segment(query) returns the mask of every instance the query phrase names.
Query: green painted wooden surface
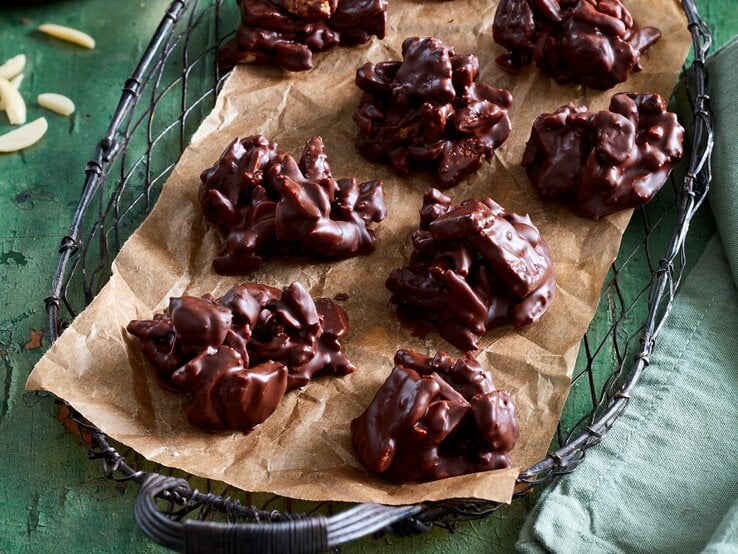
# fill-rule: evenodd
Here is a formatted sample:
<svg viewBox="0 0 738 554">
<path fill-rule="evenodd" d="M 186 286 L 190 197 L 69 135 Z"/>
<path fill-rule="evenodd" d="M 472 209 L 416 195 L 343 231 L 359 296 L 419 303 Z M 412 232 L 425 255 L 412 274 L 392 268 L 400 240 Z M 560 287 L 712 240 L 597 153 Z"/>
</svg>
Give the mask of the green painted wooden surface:
<svg viewBox="0 0 738 554">
<path fill-rule="evenodd" d="M 73 552 L 162 551 L 146 539 L 133 522 L 132 507 L 136 489 L 115 484 L 102 477 L 99 464 L 87 461 L 84 447 L 57 422 L 58 407 L 52 398 L 25 393 L 23 386 L 30 369 L 48 345 L 46 337 L 39 341 L 47 326 L 43 304 L 57 260 L 55 252 L 67 228 L 80 191 L 85 163 L 91 156 L 96 140 L 103 134 L 123 83 L 144 49 L 168 0 L 72 0 L 0 9 L 0 60 L 22 51 L 28 55 L 29 66 L 23 88 L 26 99 L 47 91 L 64 92 L 78 100 L 78 112 L 70 119 L 45 112 L 51 128 L 45 141 L 20 154 L 0 155 L 0 552 Z M 439 529 L 423 537 L 364 540 L 344 549 L 349 552 L 411 549 L 418 552 L 501 552 L 510 550 L 534 497 L 528 497 L 502 510 L 489 520 L 460 525 L 455 535 Z M 738 0 L 702 0 L 699 7 L 715 32 L 716 44 L 722 44 L 738 30 Z M 35 26 L 48 20 L 84 29 L 97 38 L 98 48 L 92 52 L 54 41 L 34 32 Z M 713 228 L 710 214 L 704 211 L 693 225 L 689 256 L 693 260 Z M 43 114 L 40 109 L 29 102 L 29 119 Z M 569 419 L 573 421 L 577 411 L 576 391 Z M 7 130 L 6 121 L 0 116 L 0 132 Z M 610 325 L 606 315 L 598 326 Z"/>
</svg>

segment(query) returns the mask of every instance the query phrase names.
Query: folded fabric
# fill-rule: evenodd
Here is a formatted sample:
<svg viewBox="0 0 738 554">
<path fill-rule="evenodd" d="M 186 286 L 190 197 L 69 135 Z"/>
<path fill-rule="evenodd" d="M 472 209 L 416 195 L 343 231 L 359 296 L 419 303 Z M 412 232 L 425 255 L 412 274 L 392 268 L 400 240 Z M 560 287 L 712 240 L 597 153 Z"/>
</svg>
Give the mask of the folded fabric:
<svg viewBox="0 0 738 554">
<path fill-rule="evenodd" d="M 736 68 L 738 61 L 738 36 L 709 58 L 710 81 L 709 85 L 712 109 L 715 115 L 715 126 L 716 138 L 712 163 L 715 182 L 709 195 L 709 200 L 733 275 L 734 280 L 738 285 L 738 111 L 736 107 L 736 92 L 738 92 L 738 72 Z"/>
<path fill-rule="evenodd" d="M 696 552 L 705 547 L 714 533 L 717 540 L 730 540 L 730 531 L 715 533 L 738 496 L 738 350 L 734 335 L 738 325 L 738 296 L 717 234 L 684 284 L 668 324 L 661 336 L 656 356 L 644 374 L 627 409 L 603 443 L 589 451 L 585 463 L 552 487 L 539 501 L 521 531 L 517 549 L 522 552 Z"/>
<path fill-rule="evenodd" d="M 702 554 L 735 554 L 738 549 L 738 499 L 723 519 L 721 524 L 710 539 L 709 543 Z"/>
<path fill-rule="evenodd" d="M 588 451 L 587 460 L 575 472 L 564 477 L 542 495 L 522 529 L 516 548 L 521 552 L 703 552 L 717 554 L 738 553 L 738 342 L 735 337 L 738 323 L 738 111 L 733 104 L 738 85 L 738 38 L 710 59 L 710 92 L 717 125 L 711 204 L 719 231 L 709 242 L 700 259 L 684 281 L 668 323 L 661 334 L 655 356 L 637 386 L 629 406 L 603 443 Z"/>
</svg>

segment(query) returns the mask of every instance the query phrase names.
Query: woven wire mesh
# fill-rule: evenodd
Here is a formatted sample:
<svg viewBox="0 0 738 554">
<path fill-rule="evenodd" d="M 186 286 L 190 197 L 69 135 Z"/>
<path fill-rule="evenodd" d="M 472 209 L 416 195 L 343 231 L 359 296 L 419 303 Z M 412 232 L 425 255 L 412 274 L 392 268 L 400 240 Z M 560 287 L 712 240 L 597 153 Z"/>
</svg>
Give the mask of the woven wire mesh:
<svg viewBox="0 0 738 554">
<path fill-rule="evenodd" d="M 234 33 L 239 16 L 236 2 L 221 0 L 172 1 L 147 50 L 132 77 L 126 82 L 118 108 L 87 169 L 84 189 L 68 235 L 63 238 L 52 295 L 46 299 L 52 339 L 90 302 L 110 277 L 111 262 L 123 243 L 147 215 L 195 129 L 212 107 L 225 77 L 217 66 L 217 51 Z M 712 146 L 712 129 L 705 86 L 704 57 L 710 45 L 710 31 L 700 19 L 692 0 L 683 0 L 694 42 L 694 65 L 682 75 L 681 90 L 693 109 L 693 142 L 686 146 L 691 156 L 685 168 L 675 172 L 654 202 L 636 210 L 625 234 L 620 252 L 607 275 L 596 314 L 582 342 L 567 403 L 548 457 L 520 474 L 516 495 L 574 469 L 583 460 L 586 449 L 600 441 L 626 406 L 629 394 L 649 360 L 657 336 L 671 308 L 685 264 L 684 242 L 691 218 L 704 199 L 710 180 L 709 158 Z M 301 521 L 315 514 L 348 514 L 324 546 L 332 546 L 387 527 L 400 534 L 424 532 L 434 523 L 451 529 L 457 520 L 484 518 L 499 508 L 498 504 L 474 501 L 450 501 L 386 513 L 370 526 L 366 509 L 356 523 L 344 504 L 303 502 L 261 494 L 255 495 L 145 461 L 140 455 L 111 441 L 70 407 L 64 406 L 89 448 L 89 458 L 102 460 L 105 475 L 114 480 L 157 486 L 150 508 L 175 523 L 183 520 L 267 523 Z M 137 513 L 139 523 L 155 540 L 176 548 L 183 546 L 177 533 L 159 520 L 159 528 L 146 528 L 154 519 Z M 163 487 L 157 476 L 171 477 Z"/>
</svg>

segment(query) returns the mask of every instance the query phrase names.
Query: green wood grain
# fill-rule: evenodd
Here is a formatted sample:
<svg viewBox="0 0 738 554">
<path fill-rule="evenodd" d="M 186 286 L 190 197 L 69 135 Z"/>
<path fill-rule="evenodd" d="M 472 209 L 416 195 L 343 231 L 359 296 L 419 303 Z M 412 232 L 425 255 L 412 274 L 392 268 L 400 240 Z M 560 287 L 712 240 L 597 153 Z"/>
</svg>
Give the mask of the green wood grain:
<svg viewBox="0 0 738 554">
<path fill-rule="evenodd" d="M 163 550 L 148 542 L 133 521 L 132 509 L 136 488 L 113 484 L 102 476 L 99 464 L 87 461 L 84 447 L 55 420 L 59 409 L 53 398 L 25 393 L 23 386 L 30 369 L 48 345 L 45 337 L 40 348 L 33 340 L 38 330 L 47 330 L 43 299 L 49 292 L 59 241 L 66 231 L 81 188 L 85 163 L 91 157 L 96 140 L 102 136 L 124 80 L 128 77 L 159 20 L 167 0 L 67 1 L 0 9 L 0 60 L 22 51 L 28 55 L 29 69 L 22 89 L 27 99 L 47 91 L 62 92 L 77 100 L 78 111 L 70 120 L 44 111 L 29 102 L 29 119 L 45 114 L 51 126 L 46 140 L 20 154 L 0 155 L 0 552 L 142 552 Z M 509 552 L 533 500 L 532 496 L 501 510 L 490 520 L 460 525 L 454 535 L 440 529 L 422 537 L 367 539 L 345 548 L 347 552 L 412 550 L 418 552 Z M 716 44 L 723 43 L 738 30 L 738 0 L 701 0 L 700 7 L 715 32 Z M 48 21 L 70 25 L 87 31 L 97 39 L 98 48 L 92 52 L 52 40 L 33 31 L 38 24 Z M 714 227 L 709 213 L 703 212 L 693 225 L 688 255 L 694 259 Z M 579 411 L 586 411 L 587 388 L 575 388 L 569 418 L 572 422 Z M 607 310 L 602 310 L 594 330 L 605 331 L 611 324 Z M 635 247 L 635 238 L 626 235 L 623 249 Z M 0 133 L 8 129 L 4 116 L 0 116 Z"/>
</svg>

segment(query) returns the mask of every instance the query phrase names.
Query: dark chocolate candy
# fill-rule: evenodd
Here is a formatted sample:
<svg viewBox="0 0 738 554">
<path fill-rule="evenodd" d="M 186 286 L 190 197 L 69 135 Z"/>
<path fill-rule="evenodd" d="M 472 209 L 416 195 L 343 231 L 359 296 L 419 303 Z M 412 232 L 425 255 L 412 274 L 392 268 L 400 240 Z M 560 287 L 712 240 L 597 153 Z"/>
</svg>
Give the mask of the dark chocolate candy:
<svg viewBox="0 0 738 554">
<path fill-rule="evenodd" d="M 475 171 L 509 135 L 511 128 L 508 111 L 512 103 L 512 96 L 509 91 L 477 82 L 479 64 L 476 56 L 455 54 L 453 49 L 435 38 L 415 38 L 407 38 L 402 45 L 403 61 L 388 61 L 375 64 L 367 63 L 357 70 L 356 84 L 363 92 L 359 105 L 353 117 L 359 128 L 357 146 L 365 157 L 373 161 L 389 160 L 397 173 L 408 174 L 412 163 L 433 168 L 438 176 L 439 185 L 444 189 L 453 186 Z"/>
<path fill-rule="evenodd" d="M 321 137 L 313 137 L 308 140 L 299 163 L 287 153 L 277 149 L 277 144 L 261 136 L 252 136 L 232 142 L 215 165 L 202 173 L 199 199 L 208 220 L 215 224 L 224 235 L 223 247 L 212 263 L 215 271 L 225 275 L 243 274 L 257 269 L 262 263 L 264 252 L 302 253 L 329 259 L 338 259 L 371 253 L 375 245 L 375 232 L 370 226 L 383 220 L 386 214 L 382 183 L 379 179 L 358 184 L 354 178 L 337 180 L 333 178 Z"/>
<path fill-rule="evenodd" d="M 301 71 L 311 69 L 313 52 L 325 51 L 339 45 L 352 46 L 367 43 L 373 35 L 384 39 L 387 22 L 387 0 L 238 0 L 241 13 L 241 22 L 234 39 L 220 51 L 220 66 L 227 70 L 239 63 L 273 64 L 292 71 Z"/>
<path fill-rule="evenodd" d="M 608 110 L 593 113 L 572 104 L 561 107 L 552 114 L 543 114 L 535 120 L 522 162 L 533 185 L 542 197 L 548 199 L 561 199 L 574 213 L 593 218 L 598 218 L 611 213 L 645 204 L 661 189 L 673 167 L 683 155 L 682 145 L 684 132 L 675 114 L 667 111 L 665 101 L 657 94 L 620 93 L 613 96 Z"/>
<path fill-rule="evenodd" d="M 368 407 L 351 425 L 353 446 L 360 459 L 368 469 L 397 482 L 428 481 L 470 473 L 510 467 L 509 453 L 517 441 L 519 429 L 512 400 L 507 392 L 495 390 L 490 376 L 470 354 L 456 360 L 444 353 L 438 353 L 431 358 L 410 350 L 399 350 L 395 356 L 395 367 Z"/>
<path fill-rule="evenodd" d="M 661 32 L 655 27 L 638 28 L 626 7 L 618 0 L 501 0 L 496 11 L 493 27 L 494 40 L 508 49 L 509 53 L 497 59 L 498 65 L 507 71 L 517 72 L 533 58 L 539 68 L 560 83 L 576 82 L 597 89 L 607 89 L 627 80 L 632 70 L 641 70 L 640 59 L 642 54 L 660 38 Z"/>
<path fill-rule="evenodd" d="M 217 350 L 204 352 L 173 373 L 172 380 L 186 390 L 193 393 L 193 400 L 187 410 L 188 421 L 191 425 L 211 431 L 231 429 L 241 429 L 247 431 L 266 420 L 276 409 L 287 388 L 288 371 L 285 365 L 278 362 L 268 361 L 249 368 L 244 366 L 244 359 L 238 352 L 227 346 L 220 346 Z"/>
<path fill-rule="evenodd" d="M 355 369 L 341 349 L 339 341 L 349 330 L 348 317 L 345 311 L 329 298 L 321 298 L 313 302 L 306 290 L 298 283 L 294 283 L 283 290 L 281 297 L 268 302 L 262 310 L 248 345 L 249 354 L 255 363 L 270 360 L 282 362 L 289 368 L 288 382 L 289 388 L 302 387 L 316 374 L 347 375 Z"/>
<path fill-rule="evenodd" d="M 407 265 L 392 271 L 386 282 L 387 288 L 392 292 L 391 301 L 397 305 L 398 317 L 417 326 L 432 325 L 447 341 L 463 350 L 477 350 L 479 338 L 491 327 L 508 323 L 521 327 L 536 322 L 546 310 L 552 299 L 555 288 L 555 275 L 548 248 L 528 216 L 509 213 L 489 198 L 466 200 L 456 207 L 452 206 L 450 198 L 434 189 L 425 194 L 420 216 L 420 227 L 412 236 L 414 249 Z"/>
<path fill-rule="evenodd" d="M 304 386 L 313 376 L 320 374 L 346 375 L 355 369 L 342 351 L 339 340 L 350 330 L 346 311 L 330 299 L 322 298 L 314 301 L 301 284 L 295 282 L 282 290 L 256 283 L 237 285 L 218 299 L 208 294 L 201 297 L 187 296 L 172 298 L 166 314 L 156 314 L 153 320 L 131 321 L 126 329 L 140 340 L 142 353 L 156 370 L 159 381 L 167 388 L 193 394 L 194 401 L 188 410 L 190 424 L 212 431 L 233 428 L 248 429 L 265 420 L 275 409 L 286 389 Z"/>
</svg>

